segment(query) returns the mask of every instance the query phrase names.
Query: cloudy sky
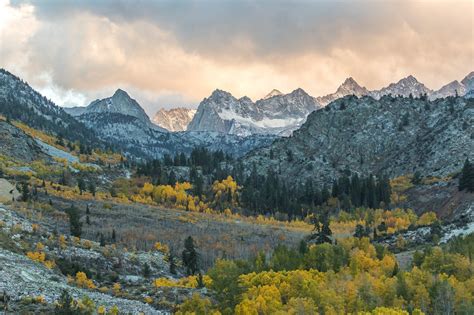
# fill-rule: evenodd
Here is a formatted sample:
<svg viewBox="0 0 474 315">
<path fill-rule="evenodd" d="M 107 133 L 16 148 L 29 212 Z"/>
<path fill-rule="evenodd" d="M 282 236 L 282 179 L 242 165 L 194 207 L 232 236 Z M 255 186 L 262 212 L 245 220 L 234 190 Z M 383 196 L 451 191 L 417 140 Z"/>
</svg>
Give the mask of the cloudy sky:
<svg viewBox="0 0 474 315">
<path fill-rule="evenodd" d="M 216 88 L 224 89 L 239 97 L 246 95 L 254 99 L 261 98 L 273 88 L 288 92 L 300 87 L 315 97 L 333 92 L 345 78 L 351 76 L 369 89 L 377 89 L 412 73 L 429 87 L 435 89 L 452 80 L 460 80 L 474 69 L 474 0 L 368 0 L 284 1 L 276 0 L 248 1 L 205 0 L 199 1 L 126 1 L 115 0 L 87 1 L 18 1 L 0 0 L 0 66 L 23 78 L 39 91 L 63 106 L 86 105 L 94 99 L 109 96 L 119 87 L 126 90 L 143 105 L 150 114 L 160 107 L 195 106 Z"/>
</svg>

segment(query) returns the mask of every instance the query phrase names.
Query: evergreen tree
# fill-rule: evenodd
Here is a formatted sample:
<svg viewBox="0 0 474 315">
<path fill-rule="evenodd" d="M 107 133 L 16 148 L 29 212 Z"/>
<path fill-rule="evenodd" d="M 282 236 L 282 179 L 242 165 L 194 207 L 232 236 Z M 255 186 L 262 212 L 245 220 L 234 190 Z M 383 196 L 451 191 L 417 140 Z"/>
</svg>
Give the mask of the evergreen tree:
<svg viewBox="0 0 474 315">
<path fill-rule="evenodd" d="M 94 183 L 92 182 L 90 182 L 88 188 L 90 193 L 94 196 L 95 196 L 96 192 L 96 187 Z"/>
<path fill-rule="evenodd" d="M 80 237 L 82 232 L 82 224 L 80 221 L 80 215 L 79 211 L 75 206 L 71 205 L 71 207 L 66 211 L 69 218 L 70 227 L 70 231 L 71 235 L 78 237 Z"/>
<path fill-rule="evenodd" d="M 185 241 L 184 245 L 184 249 L 182 253 L 182 257 L 183 263 L 186 269 L 186 273 L 189 275 L 194 275 L 198 269 L 198 254 L 195 248 L 194 241 L 193 239 L 190 235 Z"/>
<path fill-rule="evenodd" d="M 174 255 L 170 253 L 169 258 L 169 270 L 171 274 L 176 275 L 177 271 L 176 273 L 176 265 Z"/>
<path fill-rule="evenodd" d="M 112 231 L 112 240 L 115 244 L 116 240 L 116 232 L 114 228 Z"/>
<path fill-rule="evenodd" d="M 305 255 L 308 251 L 308 247 L 306 241 L 303 239 L 302 239 L 299 244 L 299 246 L 298 250 L 301 255 Z"/>
<path fill-rule="evenodd" d="M 198 273 L 197 284 L 197 288 L 204 288 L 205 286 L 201 272 Z"/>
<path fill-rule="evenodd" d="M 27 182 L 23 182 L 21 188 L 22 198 L 20 199 L 25 202 L 29 200 L 30 198 L 30 193 L 29 186 Z"/>
<path fill-rule="evenodd" d="M 414 174 L 414 175 L 411 181 L 414 185 L 416 185 L 420 184 L 422 179 L 421 174 L 419 171 L 416 171 Z"/>
<path fill-rule="evenodd" d="M 461 176 L 459 180 L 459 191 L 465 190 L 469 192 L 474 192 L 474 168 L 470 162 L 469 159 L 466 159 L 463 167 L 461 172 Z"/>
<path fill-rule="evenodd" d="M 357 224 L 355 230 L 354 237 L 361 238 L 365 236 L 367 236 L 365 232 L 366 232 L 364 227 L 360 224 Z"/>
<path fill-rule="evenodd" d="M 81 178 L 79 178 L 78 181 L 78 188 L 80 192 L 80 195 L 82 195 L 83 191 L 87 190 L 86 189 L 86 185 L 85 181 Z"/>
<path fill-rule="evenodd" d="M 73 299 L 69 294 L 67 290 L 63 290 L 63 291 L 57 304 L 54 311 L 54 314 L 63 315 L 72 315 L 81 314 L 81 312 L 74 307 L 73 306 Z"/>
<path fill-rule="evenodd" d="M 89 216 L 87 214 L 86 218 L 86 222 L 89 226 L 91 224 Z"/>
<path fill-rule="evenodd" d="M 386 224 L 385 221 L 382 221 L 377 227 L 378 231 L 382 233 L 386 232 L 387 230 L 388 229 Z"/>
<path fill-rule="evenodd" d="M 313 232 L 310 236 L 309 238 L 310 240 L 314 240 L 316 244 L 328 243 L 332 243 L 331 237 L 332 233 L 330 226 L 329 217 L 327 213 L 323 213 L 323 214 L 313 217 L 313 223 L 314 227 Z"/>
<path fill-rule="evenodd" d="M 147 264 L 149 263 L 145 263 L 143 269 L 143 275 L 145 278 L 149 278 L 151 274 L 151 270 L 149 265 Z"/>
<path fill-rule="evenodd" d="M 105 238 L 103 234 L 104 233 L 100 233 L 100 240 L 99 242 L 101 247 L 103 247 L 107 244 L 105 242 Z"/>
<path fill-rule="evenodd" d="M 168 180 L 168 184 L 174 186 L 176 184 L 176 180 L 177 181 L 175 172 L 172 170 L 169 175 Z"/>
</svg>

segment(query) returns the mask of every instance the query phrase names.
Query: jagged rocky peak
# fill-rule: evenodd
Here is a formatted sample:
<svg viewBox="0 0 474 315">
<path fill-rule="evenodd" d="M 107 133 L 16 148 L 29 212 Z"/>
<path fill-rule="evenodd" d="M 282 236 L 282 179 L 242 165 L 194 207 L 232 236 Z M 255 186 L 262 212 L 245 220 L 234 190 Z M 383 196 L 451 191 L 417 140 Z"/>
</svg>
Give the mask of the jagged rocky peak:
<svg viewBox="0 0 474 315">
<path fill-rule="evenodd" d="M 317 100 L 323 107 L 330 103 L 340 98 L 344 97 L 348 95 L 355 95 L 359 97 L 366 95 L 370 93 L 366 88 L 361 86 L 351 77 L 345 79 L 343 83 L 339 86 L 335 93 L 329 94 L 325 96 L 316 98 Z"/>
<path fill-rule="evenodd" d="M 195 109 L 180 107 L 179 108 L 163 109 L 165 108 L 160 109 L 155 115 L 152 121 L 159 126 L 173 132 L 182 131 L 187 130 L 187 126 L 193 118 L 197 110 Z"/>
<path fill-rule="evenodd" d="M 268 99 L 275 96 L 279 96 L 283 94 L 283 93 L 276 89 L 274 89 L 268 93 L 263 99 Z"/>
<path fill-rule="evenodd" d="M 462 84 L 459 81 L 455 80 L 443 86 L 438 90 L 433 92 L 432 93 L 429 98 L 432 100 L 440 98 L 444 98 L 450 96 L 463 96 L 466 92 L 466 87 Z"/>
<path fill-rule="evenodd" d="M 392 83 L 386 87 L 382 88 L 381 90 L 375 91 L 371 93 L 374 98 L 378 99 L 385 95 L 400 96 L 407 97 L 411 95 L 415 97 L 419 97 L 421 95 L 426 94 L 430 94 L 432 91 L 425 86 L 424 84 L 419 82 L 413 75 L 410 75 L 400 80 L 396 83 Z"/>
<path fill-rule="evenodd" d="M 309 113 L 318 108 L 319 104 L 303 90 L 299 88 L 288 94 L 276 95 L 272 97 L 262 99 L 254 103 L 251 99 L 245 96 L 239 99 L 236 98 L 229 93 L 221 90 L 215 90 L 210 97 L 206 98 L 200 103 L 196 114 L 188 126 L 188 130 L 195 131 L 214 131 L 222 133 L 227 133 L 239 135 L 264 134 L 286 134 L 299 127 Z"/>
<path fill-rule="evenodd" d="M 292 95 L 299 96 L 304 96 L 308 95 L 302 88 L 298 88 L 296 89 L 290 93 L 288 94 Z"/>
<path fill-rule="evenodd" d="M 365 95 L 367 95 L 369 92 L 366 88 L 361 86 L 351 77 L 350 77 L 346 79 L 345 80 L 337 90 L 336 93 L 342 94 L 346 94 L 342 96 L 353 95 L 355 95 L 359 97 Z"/>
<path fill-rule="evenodd" d="M 210 97 L 208 98 L 212 99 L 227 98 L 232 98 L 236 99 L 232 96 L 232 94 L 226 91 L 219 89 L 215 89 L 212 93 Z"/>
<path fill-rule="evenodd" d="M 239 101 L 242 102 L 248 103 L 252 103 L 252 101 L 248 96 L 244 96 L 240 98 Z"/>
<path fill-rule="evenodd" d="M 117 89 L 114 94 L 110 97 L 98 100 L 93 101 L 86 109 L 85 114 L 94 113 L 114 113 L 131 116 L 137 118 L 146 124 L 150 123 L 150 119 L 143 109 L 136 100 L 132 99 L 127 92 L 121 89 Z"/>
<path fill-rule="evenodd" d="M 461 82 L 465 87 L 467 91 L 469 91 L 474 90 L 474 71 L 473 71 L 469 73 Z"/>
</svg>

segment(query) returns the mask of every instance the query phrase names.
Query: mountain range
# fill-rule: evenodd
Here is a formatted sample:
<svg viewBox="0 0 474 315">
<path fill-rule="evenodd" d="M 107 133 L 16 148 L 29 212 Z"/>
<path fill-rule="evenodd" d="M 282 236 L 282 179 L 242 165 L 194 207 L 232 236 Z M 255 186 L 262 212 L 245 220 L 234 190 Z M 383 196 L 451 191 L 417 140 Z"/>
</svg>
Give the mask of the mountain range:
<svg viewBox="0 0 474 315">
<path fill-rule="evenodd" d="M 243 136 L 247 136 L 253 134 L 265 134 L 284 135 L 299 127 L 304 121 L 307 115 L 320 107 L 316 100 L 301 89 L 297 89 L 288 94 L 278 94 L 253 102 L 249 97 L 236 98 L 229 93 L 221 90 L 215 90 L 211 95 L 200 103 L 196 113 L 192 120 L 188 126 L 188 130 L 193 131 L 212 131 Z"/>
<path fill-rule="evenodd" d="M 244 96 L 238 99 L 226 91 L 216 90 L 199 104 L 196 114 L 187 126 L 188 130 L 201 131 L 213 131 L 244 136 L 252 134 L 272 134 L 280 136 L 287 136 L 300 127 L 306 119 L 307 115 L 313 111 L 325 106 L 338 99 L 350 95 L 354 95 L 358 97 L 369 96 L 379 100 L 382 96 L 389 95 L 407 97 L 419 97 L 426 94 L 431 100 L 457 95 L 462 96 L 474 88 L 474 72 L 470 72 L 461 82 L 454 81 L 435 91 L 428 88 L 411 75 L 378 90 L 371 91 L 360 85 L 351 77 L 346 79 L 335 92 L 321 97 L 313 97 L 309 95 L 302 89 L 298 89 L 288 94 L 284 94 L 274 89 L 263 98 L 255 102 Z M 174 118 L 172 114 L 167 114 L 166 121 L 180 120 L 180 118 Z M 157 113 L 155 119 L 160 120 L 164 113 Z"/>
<path fill-rule="evenodd" d="M 93 101 L 89 106 L 63 109 L 44 97 L 23 81 L 9 72 L 2 69 L 0 73 L 0 113 L 6 117 L 24 122 L 28 125 L 50 133 L 58 135 L 69 141 L 79 141 L 84 144 L 94 147 L 111 148 L 122 151 L 127 156 L 143 159 L 163 157 L 165 154 L 174 155 L 178 153 L 189 153 L 196 147 L 203 147 L 213 151 L 220 150 L 231 155 L 238 156 L 243 155 L 257 147 L 268 145 L 274 140 L 275 136 L 255 136 L 245 137 L 214 132 L 171 132 L 152 123 L 142 107 L 124 91 L 119 89 L 110 97 Z"/>
<path fill-rule="evenodd" d="M 350 95 L 360 99 L 364 99 L 364 104 L 370 104 L 389 95 L 412 96 L 417 97 L 426 95 L 431 101 L 455 95 L 470 97 L 474 83 L 474 71 L 465 77 L 461 82 L 455 81 L 436 91 L 432 91 L 416 80 L 412 75 L 377 91 L 370 91 L 360 85 L 352 78 L 346 79 L 336 92 L 316 99 L 299 88 L 286 95 L 275 89 L 263 98 L 254 102 L 249 97 L 236 98 L 229 93 L 221 90 L 216 90 L 201 102 L 193 117 L 193 110 L 187 109 L 162 110 L 159 115 L 155 115 L 153 123 L 138 102 L 132 98 L 123 90 L 119 89 L 110 97 L 93 101 L 88 107 L 62 109 L 41 95 L 20 79 L 7 71 L 0 70 L 0 112 L 12 118 L 23 121 L 33 126 L 62 136 L 71 141 L 77 140 L 94 146 L 105 147 L 115 147 L 136 157 L 160 157 L 166 154 L 174 155 L 179 152 L 189 153 L 194 147 L 201 146 L 214 150 L 221 149 L 230 154 L 240 157 L 257 148 L 268 145 L 277 137 L 290 135 L 305 124 L 308 115 L 317 112 Z"/>
</svg>

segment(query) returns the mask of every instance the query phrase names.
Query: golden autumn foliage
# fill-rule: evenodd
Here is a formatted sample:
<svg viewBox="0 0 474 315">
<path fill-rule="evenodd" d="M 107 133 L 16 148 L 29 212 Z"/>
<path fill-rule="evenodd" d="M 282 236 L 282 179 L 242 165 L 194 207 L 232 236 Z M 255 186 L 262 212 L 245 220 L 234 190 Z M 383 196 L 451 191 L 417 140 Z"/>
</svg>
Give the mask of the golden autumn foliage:
<svg viewBox="0 0 474 315">
<path fill-rule="evenodd" d="M 160 243 L 162 242 L 156 242 L 154 245 L 154 249 L 163 253 L 164 254 L 168 254 L 169 252 L 169 247 L 165 244 Z"/>
<path fill-rule="evenodd" d="M 115 295 L 119 295 L 121 292 L 121 287 L 120 283 L 117 282 L 113 284 L 112 291 L 113 291 Z"/>
<path fill-rule="evenodd" d="M 206 303 L 206 299 L 195 296 L 186 302 L 186 311 L 190 306 L 207 307 L 207 313 L 219 310 L 229 313 L 242 314 L 319 314 L 323 312 L 327 314 L 408 314 L 407 310 L 411 309 L 410 314 L 431 314 L 447 308 L 457 313 L 463 313 L 474 308 L 474 265 L 469 259 L 459 254 L 449 253 L 437 247 L 426 253 L 421 267 L 414 267 L 410 270 L 400 270 L 394 255 L 386 250 L 380 251 L 372 245 L 369 238 L 350 238 L 340 239 L 337 245 L 325 244 L 311 245 L 304 255 L 297 259 L 296 265 L 292 267 L 291 258 L 298 254 L 289 250 L 283 252 L 277 247 L 267 265 L 264 259 L 256 259 L 253 265 L 255 272 L 248 271 L 248 266 L 228 260 L 218 260 L 208 274 L 212 280 L 207 287 L 215 293 L 218 304 L 213 307 Z M 284 263 L 287 267 L 278 267 L 277 261 Z M 279 271 L 272 270 L 275 266 Z"/>
<path fill-rule="evenodd" d="M 214 204 L 217 209 L 222 210 L 227 207 L 232 207 L 237 205 L 238 197 L 238 191 L 240 188 L 235 180 L 230 176 L 229 176 L 221 181 L 215 181 L 212 186 L 212 191 L 214 196 L 213 201 Z"/>
<path fill-rule="evenodd" d="M 164 278 L 158 278 L 154 280 L 153 285 L 158 288 L 159 287 L 170 287 L 193 288 L 197 288 L 198 286 L 198 277 L 196 276 L 190 276 L 182 278 L 175 280 L 176 279 Z M 212 281 L 210 277 L 204 274 L 203 278 L 203 282 L 206 287 L 208 287 L 212 282 Z"/>
<path fill-rule="evenodd" d="M 43 264 L 46 268 L 51 269 L 55 267 L 56 265 L 54 260 L 46 260 L 46 255 L 44 251 L 45 247 L 41 242 L 38 242 L 35 247 L 35 251 L 28 251 L 26 254 L 27 257 L 32 260 Z"/>
<path fill-rule="evenodd" d="M 76 276 L 74 282 L 78 287 L 92 289 L 96 289 L 96 285 L 94 283 L 91 279 L 88 279 L 87 275 L 83 272 L 80 271 L 76 273 Z"/>
<path fill-rule="evenodd" d="M 184 303 L 180 305 L 179 309 L 176 313 L 176 315 L 194 315 L 201 314 L 218 315 L 222 314 L 219 311 L 215 310 L 213 305 L 210 299 L 206 298 L 201 298 L 196 292 L 192 297 L 184 301 Z"/>
</svg>

